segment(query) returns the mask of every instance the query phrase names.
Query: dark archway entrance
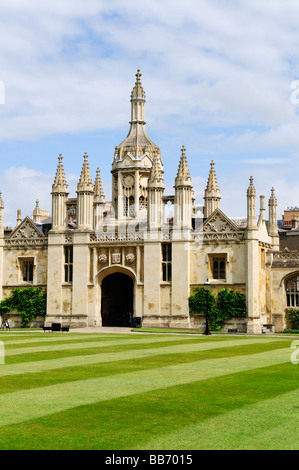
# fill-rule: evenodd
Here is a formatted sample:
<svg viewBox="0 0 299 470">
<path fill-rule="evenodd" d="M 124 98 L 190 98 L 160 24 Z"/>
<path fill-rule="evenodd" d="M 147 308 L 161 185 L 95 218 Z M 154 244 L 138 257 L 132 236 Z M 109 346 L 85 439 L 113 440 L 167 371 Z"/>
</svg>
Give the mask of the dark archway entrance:
<svg viewBox="0 0 299 470">
<path fill-rule="evenodd" d="M 102 297 L 101 304 L 102 326 L 129 326 L 133 313 L 133 281 L 129 276 L 121 273 L 114 273 L 105 277 L 102 282 L 101 299 Z"/>
</svg>

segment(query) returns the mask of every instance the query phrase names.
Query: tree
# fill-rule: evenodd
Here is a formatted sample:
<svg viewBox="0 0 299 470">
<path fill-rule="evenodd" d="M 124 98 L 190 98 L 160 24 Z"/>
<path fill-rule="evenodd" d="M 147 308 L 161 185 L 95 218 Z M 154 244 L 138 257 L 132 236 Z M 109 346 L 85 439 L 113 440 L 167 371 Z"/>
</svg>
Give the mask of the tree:
<svg viewBox="0 0 299 470">
<path fill-rule="evenodd" d="M 206 306 L 208 301 L 208 319 L 211 330 L 217 331 L 221 330 L 224 322 L 230 318 L 235 317 L 246 316 L 246 299 L 244 295 L 233 291 L 226 288 L 219 291 L 217 296 L 211 292 L 207 293 L 203 287 L 195 289 L 195 293 L 189 297 L 189 307 L 192 314 L 206 313 Z"/>
<path fill-rule="evenodd" d="M 46 293 L 40 288 L 27 287 L 29 288 L 20 289 L 18 288 L 12 290 L 12 295 L 0 302 L 0 315 L 4 315 L 14 310 L 18 312 L 22 319 L 21 327 L 25 327 L 29 321 L 34 319 L 38 316 L 44 316 L 46 313 Z"/>
</svg>

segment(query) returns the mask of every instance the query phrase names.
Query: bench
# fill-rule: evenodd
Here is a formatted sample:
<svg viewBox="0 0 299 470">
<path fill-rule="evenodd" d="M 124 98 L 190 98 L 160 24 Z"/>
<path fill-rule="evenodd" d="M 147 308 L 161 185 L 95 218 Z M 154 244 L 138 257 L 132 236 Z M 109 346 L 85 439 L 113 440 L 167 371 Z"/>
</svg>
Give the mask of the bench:
<svg viewBox="0 0 299 470">
<path fill-rule="evenodd" d="M 61 331 L 61 324 L 59 323 L 52 323 L 51 330 L 53 332 L 57 332 Z"/>
<path fill-rule="evenodd" d="M 236 333 L 239 331 L 236 329 L 228 329 L 228 333 Z"/>
<path fill-rule="evenodd" d="M 69 326 L 61 326 L 61 324 L 59 323 L 52 323 L 52 325 L 50 326 L 43 326 L 43 331 L 46 332 L 44 331 L 61 332 L 69 332 Z"/>
</svg>

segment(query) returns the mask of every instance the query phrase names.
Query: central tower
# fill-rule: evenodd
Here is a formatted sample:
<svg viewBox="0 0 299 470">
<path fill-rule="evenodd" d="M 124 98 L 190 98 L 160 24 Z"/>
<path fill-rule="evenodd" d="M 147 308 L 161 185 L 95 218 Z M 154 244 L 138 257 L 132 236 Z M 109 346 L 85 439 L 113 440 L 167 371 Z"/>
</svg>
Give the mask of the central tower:
<svg viewBox="0 0 299 470">
<path fill-rule="evenodd" d="M 124 141 L 115 148 L 114 158 L 112 166 L 112 202 L 115 212 L 115 216 L 119 219 L 123 219 L 127 217 L 146 216 L 147 202 L 148 195 L 147 190 L 148 182 L 155 154 L 158 155 L 160 167 L 162 171 L 161 153 L 159 147 L 147 136 L 145 117 L 145 93 L 141 83 L 141 74 L 138 68 L 136 76 L 136 82 L 131 94 L 131 114 L 130 129 L 128 134 Z"/>
</svg>

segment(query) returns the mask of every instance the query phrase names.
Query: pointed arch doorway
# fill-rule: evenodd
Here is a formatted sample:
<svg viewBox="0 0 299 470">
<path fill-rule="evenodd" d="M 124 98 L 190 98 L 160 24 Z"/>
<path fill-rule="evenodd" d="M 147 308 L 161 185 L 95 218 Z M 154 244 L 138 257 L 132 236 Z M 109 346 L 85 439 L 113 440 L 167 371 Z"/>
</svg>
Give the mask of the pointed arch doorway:
<svg viewBox="0 0 299 470">
<path fill-rule="evenodd" d="M 102 326 L 129 326 L 133 313 L 133 294 L 134 288 L 133 279 L 126 274 L 119 272 L 115 272 L 108 275 L 102 280 L 101 289 L 101 306 Z"/>
</svg>

